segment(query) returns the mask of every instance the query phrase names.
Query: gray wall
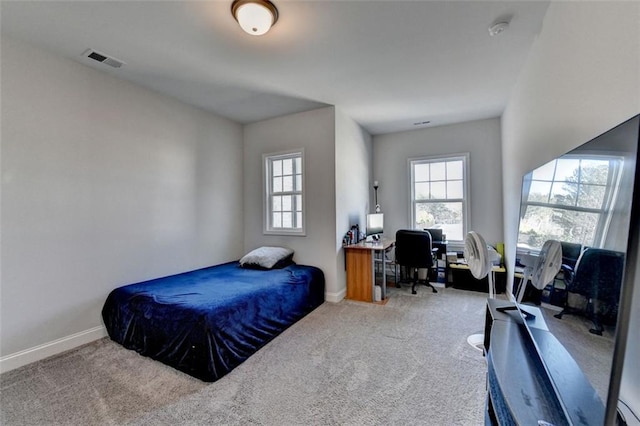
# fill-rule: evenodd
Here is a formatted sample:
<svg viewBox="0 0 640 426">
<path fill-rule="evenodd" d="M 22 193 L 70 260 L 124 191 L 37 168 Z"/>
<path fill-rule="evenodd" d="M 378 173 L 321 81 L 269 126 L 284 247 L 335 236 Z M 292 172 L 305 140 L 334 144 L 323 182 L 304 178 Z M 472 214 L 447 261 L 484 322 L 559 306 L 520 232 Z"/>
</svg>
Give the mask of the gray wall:
<svg viewBox="0 0 640 426">
<path fill-rule="evenodd" d="M 333 106 L 306 112 L 289 115 L 244 126 L 244 246 L 245 252 L 263 245 L 285 246 L 295 250 L 294 260 L 298 263 L 316 266 L 322 269 L 325 273 L 327 293 L 336 293 L 340 290 L 336 274 L 335 230 L 336 226 L 335 169 L 335 114 Z M 305 153 L 306 236 L 276 236 L 263 234 L 263 202 L 264 184 L 262 158 L 262 154 L 290 150 L 304 147 Z"/>
<path fill-rule="evenodd" d="M 502 215 L 500 123 L 498 118 L 377 136 L 373 137 L 373 155 L 374 161 L 373 178 L 379 181 L 378 199 L 385 216 L 385 235 L 393 238 L 396 230 L 410 227 L 410 195 L 408 159 L 414 157 L 470 153 L 470 196 L 470 215 L 469 228 L 482 234 L 488 243 L 503 242 L 502 225 Z"/>
<path fill-rule="evenodd" d="M 517 234 L 521 178 L 524 173 L 585 142 L 638 113 L 640 109 L 640 28 L 639 24 L 640 2 L 552 2 L 545 17 L 542 32 L 535 43 L 510 99 L 502 119 L 503 184 L 504 198 L 504 232 L 509 266 L 513 265 Z M 640 349 L 637 318 L 635 313 L 625 364 L 622 393 L 632 405 L 636 413 L 640 413 Z"/>
<path fill-rule="evenodd" d="M 336 184 L 336 213 L 336 240 L 335 244 L 338 293 L 334 294 L 328 294 L 327 301 L 340 301 L 346 293 L 346 278 L 344 254 L 342 247 L 342 238 L 352 225 L 359 224 L 360 229 L 364 231 L 366 224 L 366 214 L 374 209 L 372 198 L 373 190 L 372 186 L 373 178 L 371 174 L 372 166 L 372 137 L 360 127 L 357 123 L 337 109 L 335 122 L 336 130 L 335 144 Z"/>
<path fill-rule="evenodd" d="M 11 354 L 102 325 L 100 311 L 108 292 L 116 286 L 236 259 L 242 252 L 242 161 L 242 126 L 72 62 L 2 36 L 2 217 L 2 246 L 1 355 Z"/>
</svg>

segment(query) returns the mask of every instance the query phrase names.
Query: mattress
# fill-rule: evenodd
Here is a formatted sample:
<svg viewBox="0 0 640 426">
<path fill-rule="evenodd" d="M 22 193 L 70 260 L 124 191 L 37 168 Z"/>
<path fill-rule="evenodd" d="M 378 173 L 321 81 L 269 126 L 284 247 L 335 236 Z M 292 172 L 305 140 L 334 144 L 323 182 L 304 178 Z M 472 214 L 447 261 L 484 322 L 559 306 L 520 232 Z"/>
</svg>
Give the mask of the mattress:
<svg viewBox="0 0 640 426">
<path fill-rule="evenodd" d="M 215 381 L 232 370 L 286 329 L 324 302 L 324 281 L 323 271 L 315 267 L 293 264 L 281 269 L 266 270 L 244 269 L 236 262 L 231 262 L 176 275 L 124 286 L 113 290 L 107 298 L 102 311 L 104 323 L 111 339 L 127 348 L 168 365 L 204 381 Z"/>
</svg>

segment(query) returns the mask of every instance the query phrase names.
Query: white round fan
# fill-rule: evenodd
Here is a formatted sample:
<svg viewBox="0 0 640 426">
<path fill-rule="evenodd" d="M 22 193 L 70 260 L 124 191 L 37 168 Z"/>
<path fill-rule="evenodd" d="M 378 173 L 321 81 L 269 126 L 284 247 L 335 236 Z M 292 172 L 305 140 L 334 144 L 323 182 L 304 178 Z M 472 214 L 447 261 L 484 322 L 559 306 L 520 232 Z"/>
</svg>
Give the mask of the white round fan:
<svg viewBox="0 0 640 426">
<path fill-rule="evenodd" d="M 482 279 L 488 275 L 489 287 L 489 298 L 495 298 L 495 290 L 492 269 L 492 260 L 489 255 L 488 247 L 483 237 L 478 233 L 474 231 L 470 231 L 466 236 L 465 240 L 464 255 L 471 274 L 477 279 Z M 477 333 L 468 336 L 467 341 L 470 345 L 480 351 L 484 350 L 484 333 Z"/>
<path fill-rule="evenodd" d="M 490 257 L 486 242 L 480 234 L 474 231 L 470 231 L 465 238 L 464 256 L 471 273 L 476 279 L 482 279 L 489 274 L 489 298 L 495 298 L 495 290 L 493 281 L 492 266 L 492 260 Z"/>
<path fill-rule="evenodd" d="M 533 266 L 526 266 L 523 275 L 517 297 L 517 302 L 521 303 L 525 293 L 527 280 L 530 280 L 532 284 L 536 289 L 541 290 L 545 288 L 548 284 L 552 282 L 559 271 L 562 263 L 562 253 L 561 242 L 554 240 L 547 240 L 544 244 L 539 254 L 533 263 Z"/>
</svg>

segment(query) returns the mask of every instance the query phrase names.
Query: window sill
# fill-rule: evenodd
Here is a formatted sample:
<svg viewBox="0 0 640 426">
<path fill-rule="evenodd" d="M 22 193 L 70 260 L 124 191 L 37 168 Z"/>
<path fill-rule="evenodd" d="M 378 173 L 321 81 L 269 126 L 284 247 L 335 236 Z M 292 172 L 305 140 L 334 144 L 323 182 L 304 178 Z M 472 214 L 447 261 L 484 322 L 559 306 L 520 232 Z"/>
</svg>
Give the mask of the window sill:
<svg viewBox="0 0 640 426">
<path fill-rule="evenodd" d="M 304 230 L 293 230 L 289 231 L 285 230 L 264 230 L 263 233 L 264 235 L 283 236 L 304 237 L 306 236 L 306 231 Z"/>
</svg>

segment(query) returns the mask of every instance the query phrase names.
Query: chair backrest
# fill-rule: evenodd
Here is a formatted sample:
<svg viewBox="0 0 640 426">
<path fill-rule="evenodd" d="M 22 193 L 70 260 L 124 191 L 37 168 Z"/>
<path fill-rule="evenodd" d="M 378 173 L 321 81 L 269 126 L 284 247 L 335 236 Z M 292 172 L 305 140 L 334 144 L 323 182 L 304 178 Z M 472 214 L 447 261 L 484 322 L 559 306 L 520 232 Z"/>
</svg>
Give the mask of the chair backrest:
<svg viewBox="0 0 640 426">
<path fill-rule="evenodd" d="M 430 268 L 433 266 L 432 247 L 432 239 L 430 233 L 426 231 L 412 230 L 398 230 L 396 234 L 395 251 L 396 261 L 399 265 L 403 266 L 419 268 Z"/>
<path fill-rule="evenodd" d="M 587 248 L 581 254 L 576 264 L 574 277 L 570 285 L 567 290 L 572 292 L 581 294 L 601 301 L 617 303 L 619 298 L 625 257 L 624 253 L 610 250 L 594 248 Z"/>
<path fill-rule="evenodd" d="M 580 255 L 582 251 L 582 245 L 578 243 L 561 242 L 562 254 L 562 264 L 574 268 Z"/>
</svg>

